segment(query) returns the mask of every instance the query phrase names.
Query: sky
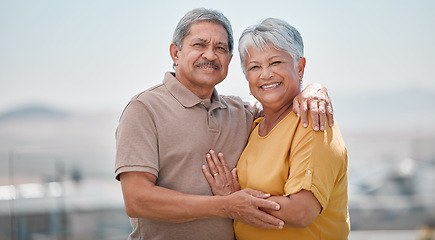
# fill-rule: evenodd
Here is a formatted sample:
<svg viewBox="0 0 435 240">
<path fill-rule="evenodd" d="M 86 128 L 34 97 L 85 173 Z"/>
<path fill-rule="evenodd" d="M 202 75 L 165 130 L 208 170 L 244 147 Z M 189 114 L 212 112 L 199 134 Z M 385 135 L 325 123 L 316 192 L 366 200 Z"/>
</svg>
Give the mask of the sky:
<svg viewBox="0 0 435 240">
<path fill-rule="evenodd" d="M 236 47 L 239 36 L 244 29 L 268 17 L 281 18 L 297 28 L 303 37 L 307 62 L 304 79 L 305 83 L 318 82 L 326 86 L 336 107 L 342 105 L 341 99 L 354 99 L 372 94 L 400 93 L 405 95 L 412 90 L 435 94 L 434 58 L 435 54 L 435 1 L 426 0 L 406 1 L 401 0 L 335 1 L 242 1 L 225 0 L 209 2 L 189 0 L 181 1 L 140 1 L 90 0 L 66 1 L 0 0 L 0 112 L 16 107 L 29 104 L 42 104 L 70 111 L 107 111 L 120 112 L 132 96 L 162 81 L 164 73 L 172 70 L 172 62 L 169 56 L 169 47 L 176 24 L 185 13 L 194 8 L 201 7 L 216 9 L 225 14 L 232 23 Z M 235 50 L 227 79 L 216 87 L 219 93 L 240 96 L 244 99 L 251 99 L 246 81 L 242 73 L 237 50 Z M 392 101 L 399 106 L 407 100 L 402 98 Z"/>
</svg>

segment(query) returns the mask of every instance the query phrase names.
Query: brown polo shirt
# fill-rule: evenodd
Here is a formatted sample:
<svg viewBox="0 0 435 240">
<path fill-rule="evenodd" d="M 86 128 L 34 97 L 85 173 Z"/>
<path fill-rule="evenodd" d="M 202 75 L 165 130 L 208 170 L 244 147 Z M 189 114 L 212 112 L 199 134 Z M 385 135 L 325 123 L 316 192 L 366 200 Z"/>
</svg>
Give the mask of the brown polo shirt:
<svg viewBox="0 0 435 240">
<path fill-rule="evenodd" d="M 116 167 L 115 173 L 118 180 L 121 173 L 131 171 L 148 172 L 158 176 L 156 185 L 189 194 L 204 195 L 212 195 L 211 190 L 201 170 L 201 165 L 206 164 L 205 155 L 211 149 L 224 154 L 230 168 L 234 168 L 247 141 L 252 123 L 259 113 L 259 106 L 242 101 L 239 97 L 227 96 L 220 96 L 215 89 L 210 100 L 202 100 L 195 95 L 174 78 L 173 73 L 167 72 L 162 83 L 135 96 L 127 105 L 121 117 L 116 136 L 117 144 Z M 185 223 L 169 223 L 140 218 L 132 218 L 131 222 L 134 229 L 131 235 L 131 239 L 234 239 L 232 220 L 219 218 L 192 221 Z"/>
</svg>

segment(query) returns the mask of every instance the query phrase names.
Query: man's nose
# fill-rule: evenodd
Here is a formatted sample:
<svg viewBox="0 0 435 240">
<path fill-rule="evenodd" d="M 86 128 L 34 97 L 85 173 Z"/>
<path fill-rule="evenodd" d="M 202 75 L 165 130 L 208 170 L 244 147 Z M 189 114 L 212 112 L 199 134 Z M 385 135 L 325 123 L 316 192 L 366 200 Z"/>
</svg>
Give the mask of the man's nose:
<svg viewBox="0 0 435 240">
<path fill-rule="evenodd" d="M 207 47 L 209 48 L 205 49 L 203 54 L 201 55 L 208 60 L 212 61 L 217 59 L 217 56 L 215 50 L 211 47 Z"/>
</svg>

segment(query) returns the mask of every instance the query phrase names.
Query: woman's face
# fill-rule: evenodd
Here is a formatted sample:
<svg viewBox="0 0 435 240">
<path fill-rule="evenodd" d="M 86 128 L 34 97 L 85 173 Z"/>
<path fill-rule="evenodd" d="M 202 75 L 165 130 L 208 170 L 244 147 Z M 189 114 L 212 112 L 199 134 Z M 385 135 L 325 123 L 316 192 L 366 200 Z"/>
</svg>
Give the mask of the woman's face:
<svg viewBox="0 0 435 240">
<path fill-rule="evenodd" d="M 301 58 L 295 70 L 294 62 L 290 54 L 285 51 L 276 49 L 270 44 L 269 48 L 264 50 L 259 50 L 252 46 L 248 48 L 248 53 L 246 56 L 245 66 L 244 66 L 246 75 L 252 95 L 262 104 L 264 108 L 271 108 L 277 110 L 287 105 L 291 104 L 295 96 L 301 91 L 299 79 L 302 79 L 305 65 L 305 59 Z"/>
</svg>

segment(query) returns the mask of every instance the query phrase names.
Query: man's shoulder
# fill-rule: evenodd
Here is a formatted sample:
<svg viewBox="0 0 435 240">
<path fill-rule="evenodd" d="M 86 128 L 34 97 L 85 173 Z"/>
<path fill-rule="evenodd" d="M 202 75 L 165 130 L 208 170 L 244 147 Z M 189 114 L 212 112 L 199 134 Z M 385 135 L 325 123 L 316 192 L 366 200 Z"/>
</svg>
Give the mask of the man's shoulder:
<svg viewBox="0 0 435 240">
<path fill-rule="evenodd" d="M 262 107 L 260 103 L 258 101 L 252 100 L 244 100 L 237 96 L 233 96 L 231 95 L 227 96 L 223 95 L 220 95 L 221 99 L 224 103 L 226 106 L 240 109 L 244 109 L 247 113 L 251 114 L 256 118 L 260 116 L 262 111 Z"/>
<path fill-rule="evenodd" d="M 225 101 L 226 103 L 239 105 L 247 107 L 248 106 L 258 106 L 258 102 L 257 101 L 253 101 L 245 100 L 241 99 L 239 96 L 229 95 L 219 95 L 221 99 Z"/>
<path fill-rule="evenodd" d="M 240 97 L 231 95 L 219 95 L 221 99 L 225 101 L 226 102 L 239 104 L 243 104 L 243 100 Z"/>
<path fill-rule="evenodd" d="M 164 84 L 162 83 L 155 85 L 139 93 L 132 97 L 131 101 L 139 101 L 143 102 L 144 101 L 148 101 L 153 99 L 157 97 L 157 96 L 161 96 L 165 90 Z"/>
</svg>

